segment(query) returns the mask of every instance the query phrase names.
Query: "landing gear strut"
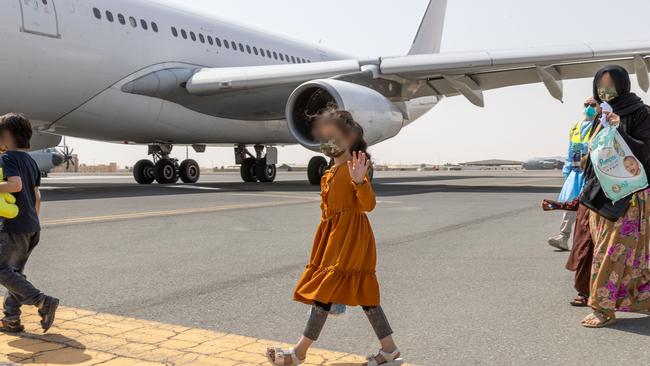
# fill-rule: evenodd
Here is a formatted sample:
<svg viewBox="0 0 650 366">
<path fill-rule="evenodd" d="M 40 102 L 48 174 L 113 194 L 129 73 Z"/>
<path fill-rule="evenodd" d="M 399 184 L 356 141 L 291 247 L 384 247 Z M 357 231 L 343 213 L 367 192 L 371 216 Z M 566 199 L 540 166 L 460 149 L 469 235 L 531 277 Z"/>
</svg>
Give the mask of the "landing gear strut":
<svg viewBox="0 0 650 366">
<path fill-rule="evenodd" d="M 275 147 L 260 145 L 255 145 L 255 152 L 254 156 L 245 145 L 239 145 L 235 147 L 235 155 L 236 163 L 240 165 L 240 171 L 241 177 L 244 182 L 273 182 L 277 174 L 277 150 Z"/>
<path fill-rule="evenodd" d="M 152 155 L 153 161 L 147 159 L 138 161 L 133 168 L 133 174 L 137 183 L 142 184 L 151 184 L 155 181 L 161 184 L 174 184 L 181 180 L 185 183 L 196 183 L 200 177 L 200 167 L 196 161 L 190 159 L 182 161 L 179 165 L 178 159 L 171 158 L 170 155 L 173 145 L 169 144 L 155 144 L 149 146 L 149 155 Z"/>
</svg>

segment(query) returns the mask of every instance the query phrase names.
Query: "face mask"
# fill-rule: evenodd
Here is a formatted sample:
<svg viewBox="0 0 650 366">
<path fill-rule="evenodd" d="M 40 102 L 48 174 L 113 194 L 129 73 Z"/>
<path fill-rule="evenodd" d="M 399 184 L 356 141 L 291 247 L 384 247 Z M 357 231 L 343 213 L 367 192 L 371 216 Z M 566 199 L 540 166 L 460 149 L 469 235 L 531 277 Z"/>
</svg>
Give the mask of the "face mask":
<svg viewBox="0 0 650 366">
<path fill-rule="evenodd" d="M 591 106 L 590 106 L 585 109 L 585 116 L 586 116 L 588 120 L 592 120 L 596 117 L 597 113 L 597 109 Z"/>
<path fill-rule="evenodd" d="M 333 139 L 326 142 L 321 143 L 321 152 L 327 156 L 331 158 L 335 158 L 339 157 L 344 154 L 346 150 L 341 145 L 340 141 L 336 139 Z"/>
<path fill-rule="evenodd" d="M 603 87 L 599 87 L 598 90 L 598 94 L 601 100 L 608 102 L 618 97 L 618 93 L 615 87 L 611 86 L 607 86 Z"/>
</svg>

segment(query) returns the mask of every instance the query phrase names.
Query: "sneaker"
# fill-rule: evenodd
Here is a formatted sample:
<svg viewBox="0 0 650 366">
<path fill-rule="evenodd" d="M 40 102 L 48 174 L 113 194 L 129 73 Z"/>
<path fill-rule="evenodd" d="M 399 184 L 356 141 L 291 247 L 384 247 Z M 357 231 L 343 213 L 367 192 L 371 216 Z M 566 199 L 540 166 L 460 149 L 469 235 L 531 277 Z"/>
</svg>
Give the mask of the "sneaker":
<svg viewBox="0 0 650 366">
<path fill-rule="evenodd" d="M 13 320 L 3 319 L 1 320 L 0 321 L 0 332 L 11 333 L 19 333 L 24 332 L 25 329 L 20 320 Z"/>
<path fill-rule="evenodd" d="M 551 246 L 562 251 L 569 251 L 568 243 L 569 237 L 566 236 L 562 234 L 557 235 L 557 236 L 549 238 L 547 242 Z"/>
<path fill-rule="evenodd" d="M 55 314 L 59 304 L 59 300 L 53 297 L 47 296 L 46 297 L 38 308 L 38 312 L 41 317 L 41 324 L 44 333 L 48 331 L 51 327 L 55 319 Z"/>
</svg>

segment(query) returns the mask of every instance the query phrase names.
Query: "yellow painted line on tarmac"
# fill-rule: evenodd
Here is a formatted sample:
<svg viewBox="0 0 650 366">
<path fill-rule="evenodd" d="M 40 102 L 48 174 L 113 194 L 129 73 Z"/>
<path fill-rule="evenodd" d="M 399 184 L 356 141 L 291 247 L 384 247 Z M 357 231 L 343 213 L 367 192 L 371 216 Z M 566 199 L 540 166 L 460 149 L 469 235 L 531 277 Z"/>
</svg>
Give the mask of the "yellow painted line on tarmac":
<svg viewBox="0 0 650 366">
<path fill-rule="evenodd" d="M 313 200 L 305 198 L 272 202 L 248 204 L 236 204 L 197 208 L 191 208 L 140 212 L 95 216 L 48 220 L 41 221 L 44 228 L 80 224 L 99 223 L 128 220 L 141 219 L 187 215 L 209 213 L 234 210 L 262 208 L 300 204 L 313 202 Z"/>
<path fill-rule="evenodd" d="M 0 334 L 0 365 L 93 365 L 114 366 L 134 365 L 141 366 L 168 366 L 172 365 L 203 366 L 221 366 L 270 365 L 264 355 L 267 347 L 279 346 L 287 349 L 290 345 L 257 338 L 119 316 L 66 307 L 59 308 L 54 326 L 47 334 L 43 334 L 39 322 L 40 318 L 34 307 L 26 307 L 21 319 L 27 331 L 19 334 Z M 365 358 L 353 354 L 317 349 L 312 349 L 305 363 L 306 366 L 328 365 L 333 366 L 361 366 Z"/>
</svg>

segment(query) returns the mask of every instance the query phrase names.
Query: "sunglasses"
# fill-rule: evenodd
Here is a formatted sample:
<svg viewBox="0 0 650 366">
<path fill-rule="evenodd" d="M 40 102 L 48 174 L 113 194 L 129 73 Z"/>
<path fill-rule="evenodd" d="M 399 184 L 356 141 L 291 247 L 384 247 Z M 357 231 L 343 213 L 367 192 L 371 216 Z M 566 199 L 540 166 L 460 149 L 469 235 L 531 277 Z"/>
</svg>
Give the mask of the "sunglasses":
<svg viewBox="0 0 650 366">
<path fill-rule="evenodd" d="M 595 108 L 598 107 L 598 103 L 594 103 L 596 102 L 592 103 L 584 103 L 584 107 L 586 108 L 590 106 Z"/>
</svg>

